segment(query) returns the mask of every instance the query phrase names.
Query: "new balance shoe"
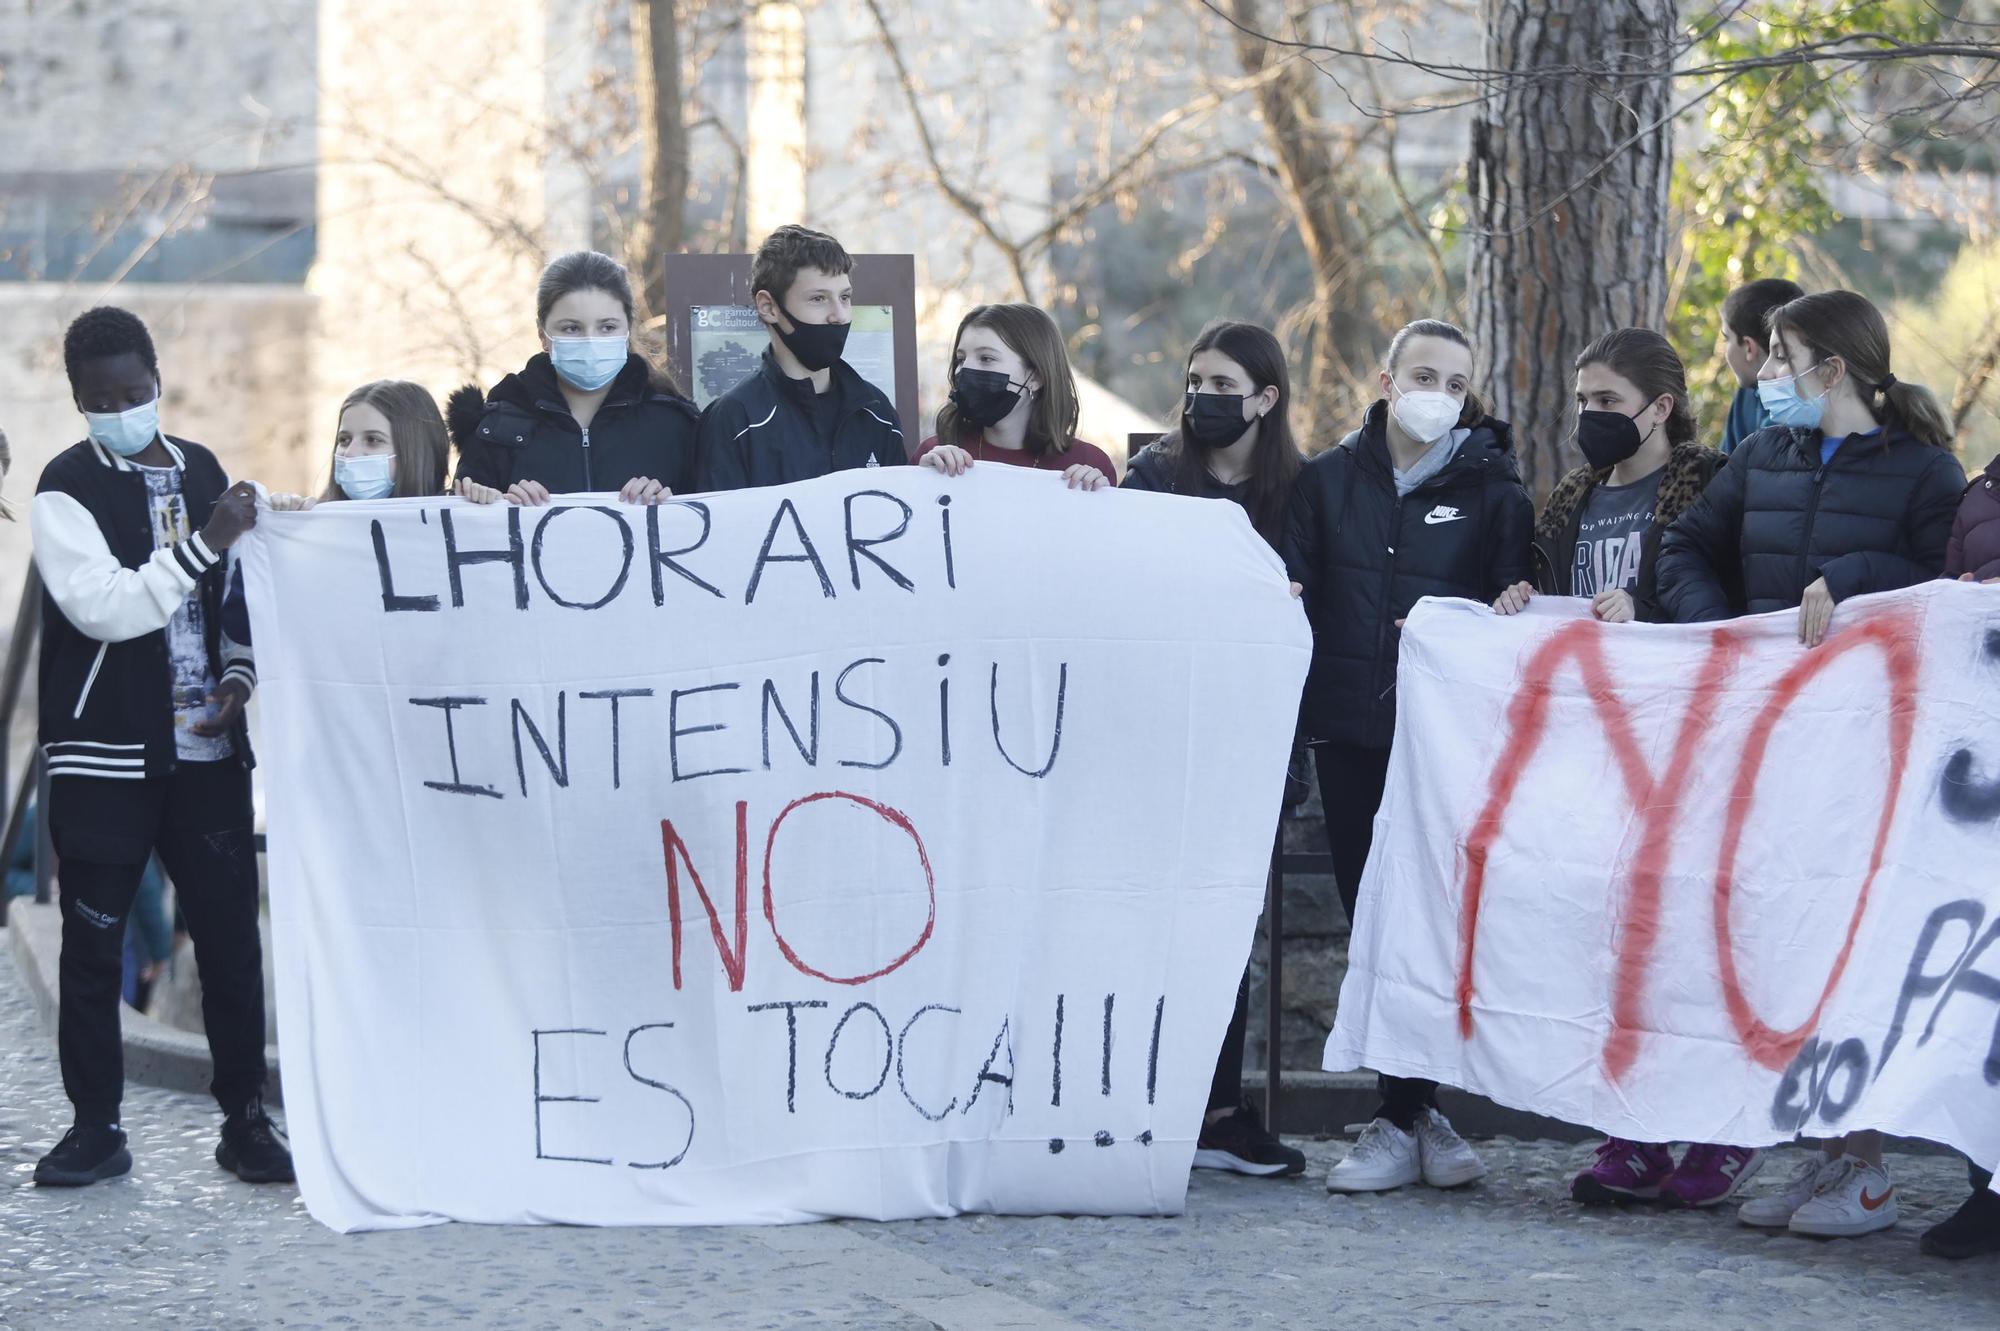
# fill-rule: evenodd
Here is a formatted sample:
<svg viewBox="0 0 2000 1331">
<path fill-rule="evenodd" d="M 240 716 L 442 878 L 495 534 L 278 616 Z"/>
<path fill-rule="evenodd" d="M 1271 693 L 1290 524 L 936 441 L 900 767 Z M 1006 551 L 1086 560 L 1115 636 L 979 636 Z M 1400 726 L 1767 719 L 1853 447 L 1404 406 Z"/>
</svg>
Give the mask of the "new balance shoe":
<svg viewBox="0 0 2000 1331">
<path fill-rule="evenodd" d="M 1976 1256 L 2000 1254 L 2000 1195 L 1987 1188 L 1979 1188 L 1952 1216 L 1927 1231 L 1920 1240 L 1920 1248 L 1926 1254 L 1951 1260 L 1960 1260 Z"/>
<path fill-rule="evenodd" d="M 1660 1200 L 1670 1206 L 1705 1208 L 1718 1205 L 1735 1197 L 1762 1168 L 1765 1156 L 1761 1150 L 1708 1144 L 1691 1145 L 1674 1171 L 1660 1186 Z"/>
<path fill-rule="evenodd" d="M 1571 1198 L 1586 1205 L 1616 1205 L 1658 1199 L 1662 1185 L 1674 1171 L 1674 1158 L 1665 1146 L 1613 1138 L 1598 1146 L 1593 1166 L 1574 1177 L 1571 1186 Z"/>
<path fill-rule="evenodd" d="M 132 1166 L 126 1135 L 116 1124 L 92 1124 L 78 1121 L 50 1151 L 38 1161 L 34 1174 L 35 1185 L 49 1187 L 81 1187 L 129 1172 Z"/>
<path fill-rule="evenodd" d="M 1289 1176 L 1304 1173 L 1307 1158 L 1301 1151 L 1283 1144 L 1276 1135 L 1266 1129 L 1256 1109 L 1248 1101 L 1221 1119 L 1203 1123 L 1193 1161 L 1194 1167 L 1226 1171 L 1253 1176 Z"/>
<path fill-rule="evenodd" d="M 1421 1179 L 1420 1147 L 1416 1136 L 1403 1131 L 1385 1119 L 1377 1118 L 1360 1128 L 1360 1136 L 1347 1155 L 1330 1170 L 1326 1185 L 1330 1192 L 1355 1193 L 1385 1191 L 1409 1185 Z M 1349 1125 L 1350 1132 L 1359 1125 Z"/>
<path fill-rule="evenodd" d="M 1415 1124 L 1421 1179 L 1426 1185 L 1442 1189 L 1461 1187 L 1485 1176 L 1486 1168 L 1472 1148 L 1459 1136 L 1446 1117 L 1435 1106 L 1424 1110 Z"/>
<path fill-rule="evenodd" d="M 1819 1151 L 1812 1151 L 1799 1165 L 1792 1176 L 1777 1192 L 1745 1201 L 1738 1211 L 1738 1219 L 1743 1225 L 1761 1228 L 1787 1228 L 1794 1214 L 1813 1196 L 1822 1178 L 1832 1170 L 1836 1162 Z"/>
<path fill-rule="evenodd" d="M 225 1118 L 215 1157 L 219 1165 L 247 1183 L 290 1182 L 296 1180 L 293 1165 L 285 1139 L 270 1118 L 260 1098 L 254 1098 L 242 1110 Z"/>
<path fill-rule="evenodd" d="M 1815 1237 L 1854 1237 L 1886 1229 L 1897 1223 L 1899 1212 L 1895 1188 L 1883 1167 L 1867 1164 L 1851 1156 L 1844 1156 L 1825 1172 L 1813 1194 L 1792 1216 L 1787 1227 L 1791 1233 Z"/>
</svg>

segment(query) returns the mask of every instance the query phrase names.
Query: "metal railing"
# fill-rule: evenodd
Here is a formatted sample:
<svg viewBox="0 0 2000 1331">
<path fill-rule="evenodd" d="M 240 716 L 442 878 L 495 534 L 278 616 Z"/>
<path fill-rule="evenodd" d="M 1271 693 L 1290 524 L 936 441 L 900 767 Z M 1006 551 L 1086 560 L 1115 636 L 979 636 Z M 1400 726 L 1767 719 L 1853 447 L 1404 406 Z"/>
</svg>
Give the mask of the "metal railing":
<svg viewBox="0 0 2000 1331">
<path fill-rule="evenodd" d="M 1266 919 L 1267 935 L 1267 976 L 1265 1121 L 1272 1131 L 1280 1131 L 1280 1107 L 1283 1064 L 1282 1039 L 1283 1017 L 1283 949 L 1284 927 L 1283 899 L 1285 879 L 1293 875 L 1331 876 L 1333 869 L 1330 853 L 1286 853 L 1283 849 L 1286 813 L 1281 816 L 1267 883 Z"/>
<path fill-rule="evenodd" d="M 35 658 L 41 622 L 42 584 L 35 564 L 29 561 L 0 680 L 0 798 L 7 810 L 4 835 L 0 835 L 0 851 L 9 861 L 23 828 L 31 799 L 37 804 L 38 815 L 35 821 L 35 900 L 40 903 L 50 902 L 53 859 L 47 828 L 47 778 L 39 745 L 33 746 L 17 791 L 10 784 L 11 733 L 24 693 L 28 667 Z M 6 924 L 9 894 L 0 889 L 0 925 Z"/>
</svg>

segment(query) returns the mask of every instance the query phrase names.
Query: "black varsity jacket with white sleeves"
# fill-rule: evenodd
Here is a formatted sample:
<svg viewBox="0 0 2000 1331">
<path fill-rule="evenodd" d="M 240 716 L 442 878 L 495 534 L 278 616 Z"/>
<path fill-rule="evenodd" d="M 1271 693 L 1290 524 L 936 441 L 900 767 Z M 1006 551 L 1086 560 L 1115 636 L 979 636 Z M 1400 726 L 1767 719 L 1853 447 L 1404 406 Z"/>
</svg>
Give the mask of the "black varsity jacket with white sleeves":
<svg viewBox="0 0 2000 1331">
<path fill-rule="evenodd" d="M 197 443 L 163 436 L 180 477 L 190 536 L 170 546 L 156 548 L 148 486 L 139 468 L 87 439 L 58 454 L 43 470 L 31 510 L 35 562 L 44 587 L 39 677 L 40 736 L 51 777 L 135 780 L 165 775 L 176 766 L 172 675 L 166 627 L 187 596 L 202 597 L 210 670 L 217 681 L 236 679 L 253 690 L 256 680 L 250 650 L 223 634 L 223 601 L 229 585 L 229 560 L 207 547 L 200 534 L 229 483 L 214 455 Z M 237 762 L 252 763 L 247 729 L 239 722 L 231 738 Z"/>
</svg>

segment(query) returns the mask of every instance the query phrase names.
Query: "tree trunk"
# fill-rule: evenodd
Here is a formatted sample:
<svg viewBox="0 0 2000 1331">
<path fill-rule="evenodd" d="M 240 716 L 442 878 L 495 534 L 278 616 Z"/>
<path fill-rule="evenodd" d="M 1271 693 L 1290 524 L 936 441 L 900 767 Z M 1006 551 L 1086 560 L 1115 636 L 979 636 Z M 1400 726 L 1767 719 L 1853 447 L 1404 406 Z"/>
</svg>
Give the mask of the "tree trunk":
<svg viewBox="0 0 2000 1331">
<path fill-rule="evenodd" d="M 1313 303 L 1308 321 L 1310 346 L 1298 397 L 1302 410 L 1294 415 L 1305 448 L 1313 452 L 1335 441 L 1350 428 L 1356 405 L 1340 353 L 1345 349 L 1366 358 L 1380 335 L 1367 318 L 1348 317 L 1356 310 L 1369 310 L 1367 248 L 1345 198 L 1345 162 L 1336 162 L 1329 137 L 1320 126 L 1319 71 L 1309 62 L 1292 59 L 1255 88 L 1256 101 L 1314 278 Z M 1227 11 L 1236 24 L 1235 38 L 1240 64 L 1248 76 L 1263 74 L 1271 62 L 1288 60 L 1285 51 L 1262 36 L 1278 30 L 1260 0 L 1229 0 Z"/>
<path fill-rule="evenodd" d="M 1476 386 L 1493 399 L 1493 414 L 1512 423 L 1525 483 L 1538 502 L 1578 459 L 1570 441 L 1574 357 L 1595 337 L 1623 326 L 1663 327 L 1672 147 L 1671 89 L 1667 79 L 1632 76 L 1669 68 L 1677 19 L 1676 0 L 1486 0 L 1486 66 L 1502 72 L 1482 116 L 1473 123 L 1469 166 L 1471 330 L 1480 360 Z M 1589 78 L 1570 71 L 1579 66 L 1625 72 Z"/>
<path fill-rule="evenodd" d="M 688 152 L 681 83 L 681 56 L 675 0 L 632 0 L 630 17 L 640 148 L 640 209 L 630 234 L 627 259 L 639 280 L 638 300 L 648 314 L 663 309 L 663 255 L 681 248 L 684 240 L 684 214 L 688 183 Z"/>
</svg>

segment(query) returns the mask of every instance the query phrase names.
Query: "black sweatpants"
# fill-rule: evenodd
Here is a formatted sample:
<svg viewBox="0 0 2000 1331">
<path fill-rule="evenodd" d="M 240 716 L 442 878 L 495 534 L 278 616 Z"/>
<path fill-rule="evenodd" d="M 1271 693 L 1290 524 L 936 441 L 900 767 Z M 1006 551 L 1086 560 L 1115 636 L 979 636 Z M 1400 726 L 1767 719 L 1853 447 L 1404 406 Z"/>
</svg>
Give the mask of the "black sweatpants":
<svg viewBox="0 0 2000 1331">
<path fill-rule="evenodd" d="M 1226 1030 L 1213 1077 L 1208 1110 L 1234 1110 L 1243 1104 L 1242 1082 L 1248 1018 L 1248 969 L 1240 981 L 1232 1016 Z"/>
<path fill-rule="evenodd" d="M 1351 926 L 1355 924 L 1358 893 L 1372 842 L 1373 822 L 1384 793 L 1390 750 L 1329 743 L 1315 746 L 1315 766 L 1337 889 Z M 1377 1078 L 1382 1104 L 1376 1115 L 1409 1132 L 1425 1109 L 1436 1105 L 1436 1081 L 1382 1075 Z"/>
<path fill-rule="evenodd" d="M 181 763 L 170 775 L 138 781 L 58 776 L 51 791 L 50 827 L 58 857 L 62 921 L 58 1044 L 65 1089 L 81 1121 L 118 1122 L 123 1086 L 122 1043 L 119 1012 L 124 929 L 148 858 L 156 850 L 172 881 L 191 937 L 203 991 L 203 1016 L 215 1070 L 210 1089 L 225 1113 L 233 1113 L 262 1091 L 268 1074 L 264 1056 L 266 1023 L 249 771 L 239 762 Z"/>
</svg>

